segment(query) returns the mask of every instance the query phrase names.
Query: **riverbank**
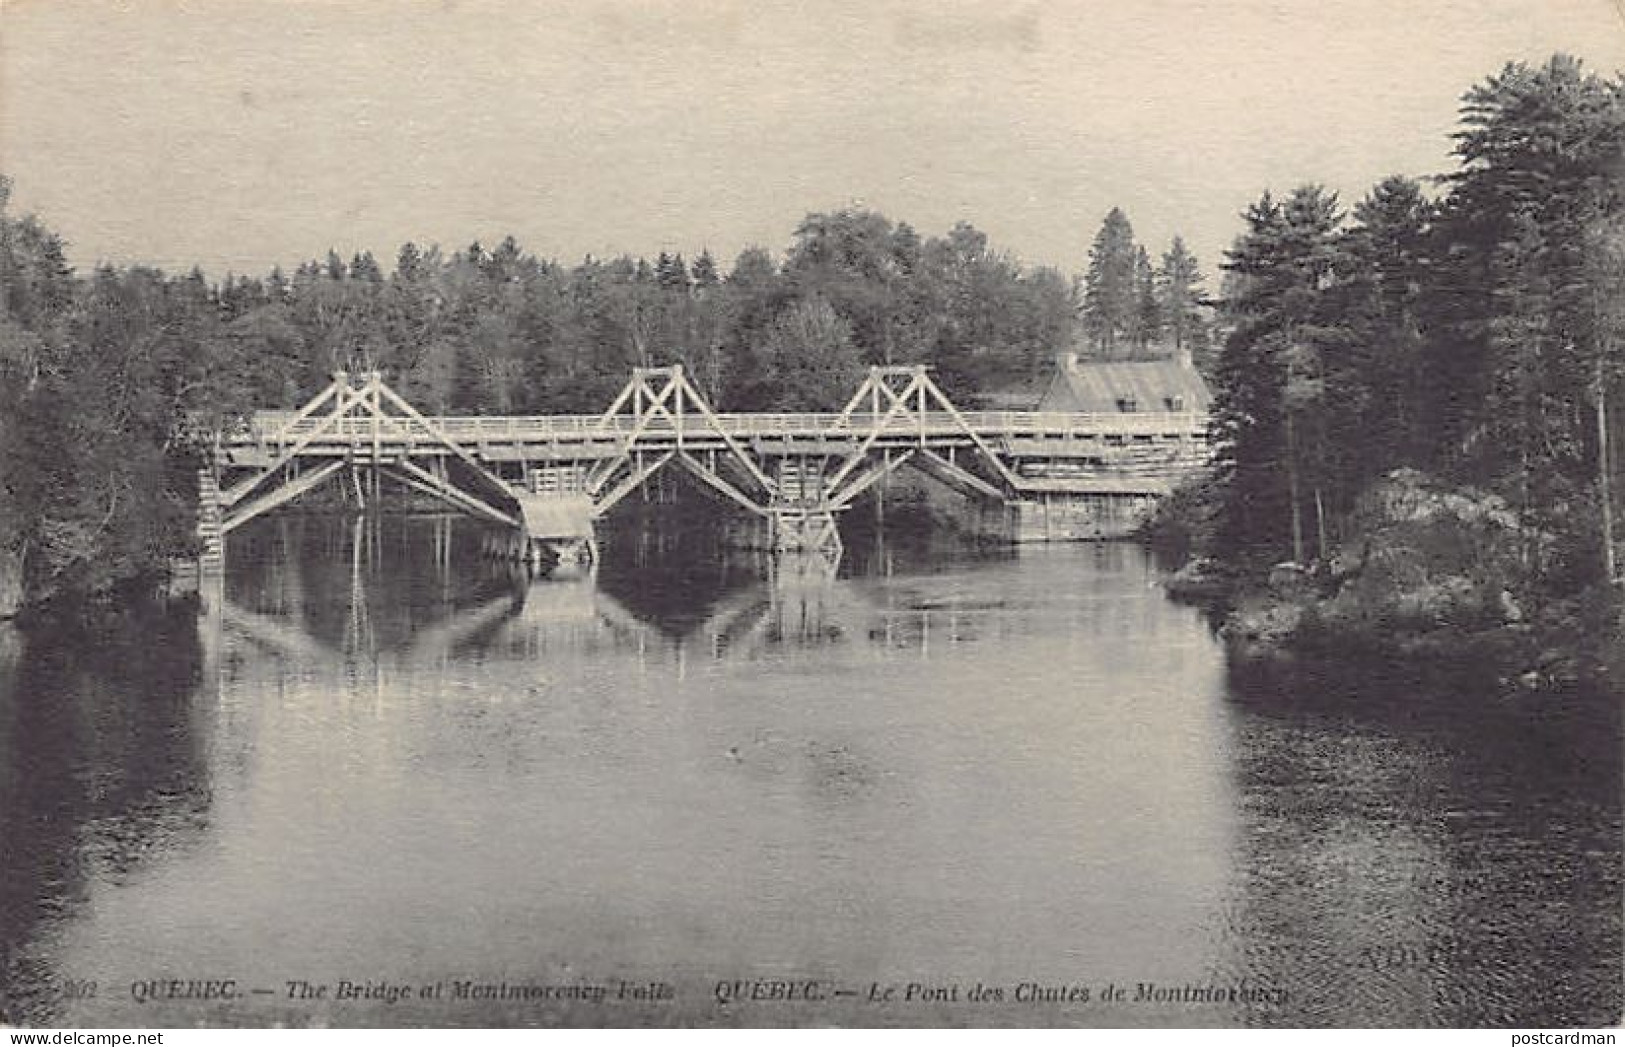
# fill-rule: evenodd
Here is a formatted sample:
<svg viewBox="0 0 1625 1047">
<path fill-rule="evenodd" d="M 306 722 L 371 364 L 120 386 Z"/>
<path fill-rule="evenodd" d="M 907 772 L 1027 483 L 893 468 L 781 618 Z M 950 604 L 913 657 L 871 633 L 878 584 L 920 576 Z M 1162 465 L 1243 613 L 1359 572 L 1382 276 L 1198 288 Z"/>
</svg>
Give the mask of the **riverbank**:
<svg viewBox="0 0 1625 1047">
<path fill-rule="evenodd" d="M 1411 470 L 1399 470 L 1372 487 L 1348 522 L 1345 536 L 1323 563 L 1236 564 L 1202 555 L 1211 551 L 1209 502 L 1199 490 L 1171 500 L 1143 536 L 1153 544 L 1174 549 L 1187 564 L 1166 583 L 1171 596 L 1207 607 L 1234 663 L 1244 667 L 1308 663 L 1459 676 L 1503 692 L 1552 692 L 1603 684 L 1623 673 L 1619 596 L 1603 587 L 1563 587 L 1550 536 L 1530 532 L 1500 498 L 1482 492 L 1451 487 Z"/>
</svg>

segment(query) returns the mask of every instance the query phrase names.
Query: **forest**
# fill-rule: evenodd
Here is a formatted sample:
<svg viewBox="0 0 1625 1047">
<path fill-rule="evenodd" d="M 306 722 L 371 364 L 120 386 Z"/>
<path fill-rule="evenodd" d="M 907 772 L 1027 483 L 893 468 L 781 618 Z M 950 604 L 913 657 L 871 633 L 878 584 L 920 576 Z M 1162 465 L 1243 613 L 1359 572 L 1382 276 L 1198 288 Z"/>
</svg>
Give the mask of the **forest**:
<svg viewBox="0 0 1625 1047">
<path fill-rule="evenodd" d="M 1588 74 L 1573 58 L 1558 55 L 1540 66 L 1509 65 L 1465 94 L 1453 145 L 1459 167 L 1426 183 L 1400 177 L 1384 179 L 1347 211 L 1334 194 L 1310 184 L 1280 197 L 1267 192 L 1243 211 L 1244 229 L 1222 262 L 1226 335 L 1214 369 L 1217 472 L 1212 484 L 1179 500 L 1197 546 L 1253 585 L 1281 561 L 1314 568 L 1312 592 L 1266 602 L 1242 628 L 1257 633 L 1402 636 L 1428 652 L 1439 635 L 1517 636 L 1543 662 L 1571 667 L 1577 639 L 1603 644 L 1615 634 L 1616 589 L 1617 412 L 1625 313 L 1625 81 Z"/>
<path fill-rule="evenodd" d="M 782 254 L 750 247 L 725 268 L 709 253 L 557 263 L 507 240 L 449 251 L 405 243 L 386 267 L 368 250 L 256 275 L 169 274 L 137 265 L 73 272 L 62 240 L 36 217 L 11 215 L 0 184 L 0 522 L 15 604 L 144 587 L 189 548 L 199 439 L 254 407 L 298 405 L 341 367 L 378 367 L 409 400 L 434 413 L 598 412 L 636 366 L 681 362 L 719 410 L 837 407 L 869 363 L 924 363 L 963 405 L 1034 393 L 1064 349 L 1107 360 L 1190 352 L 1215 387 L 1213 480 L 1171 500 L 1160 524 L 1243 580 L 1284 561 L 1315 568 L 1327 593 L 1374 562 L 1369 536 L 1395 523 L 1375 506 L 1406 497 L 1459 507 L 1457 523 L 1496 532 L 1497 552 L 1466 585 L 1476 607 L 1613 606 L 1611 391 L 1618 390 L 1625 303 L 1625 85 L 1558 55 L 1541 65 L 1510 64 L 1463 95 L 1453 171 L 1428 178 L 1386 177 L 1350 206 L 1320 185 L 1265 192 L 1241 210 L 1241 230 L 1209 283 L 1182 239 L 1154 254 L 1137 242 L 1127 214 L 1112 207 L 1072 274 L 1024 264 L 965 222 L 937 237 L 864 209 L 807 214 Z"/>
</svg>

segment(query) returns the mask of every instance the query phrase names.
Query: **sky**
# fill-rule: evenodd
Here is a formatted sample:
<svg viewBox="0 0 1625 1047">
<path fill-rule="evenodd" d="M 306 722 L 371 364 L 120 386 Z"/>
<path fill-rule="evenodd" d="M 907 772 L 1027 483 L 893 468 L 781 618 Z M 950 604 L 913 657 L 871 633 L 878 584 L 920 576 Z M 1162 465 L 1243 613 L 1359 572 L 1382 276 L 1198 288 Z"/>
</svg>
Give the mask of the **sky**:
<svg viewBox="0 0 1625 1047">
<path fill-rule="evenodd" d="M 1105 212 L 1120 205 L 1154 255 L 1180 232 L 1211 273 L 1240 226 L 1239 211 L 1262 192 L 1321 182 L 1351 204 L 1384 175 L 1446 172 L 1460 94 L 1513 60 L 1538 61 L 1564 50 L 1609 77 L 1625 69 L 1625 0 L 1058 0 L 1028 3 L 973 0 L 231 0 L 0 0 L 0 169 L 15 181 L 10 211 L 36 214 L 66 239 L 73 265 L 146 263 L 218 277 L 370 248 L 388 269 L 401 242 L 492 245 L 511 233 L 527 251 L 559 260 L 709 248 L 725 266 L 747 245 L 783 252 L 806 213 L 864 206 L 935 236 L 966 220 L 1023 262 L 1079 273 Z"/>
</svg>

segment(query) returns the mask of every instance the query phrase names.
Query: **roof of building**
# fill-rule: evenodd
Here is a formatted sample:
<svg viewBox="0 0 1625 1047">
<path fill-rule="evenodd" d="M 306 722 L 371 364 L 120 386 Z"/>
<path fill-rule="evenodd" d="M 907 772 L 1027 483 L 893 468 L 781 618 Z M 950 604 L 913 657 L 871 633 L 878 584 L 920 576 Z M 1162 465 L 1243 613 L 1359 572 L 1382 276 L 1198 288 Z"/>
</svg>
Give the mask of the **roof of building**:
<svg viewBox="0 0 1625 1047">
<path fill-rule="evenodd" d="M 1152 361 L 1082 362 L 1064 361 L 1040 402 L 1039 410 L 1099 413 L 1128 412 L 1207 411 L 1211 402 L 1211 393 L 1202 377 L 1191 364 L 1178 358 Z"/>
</svg>

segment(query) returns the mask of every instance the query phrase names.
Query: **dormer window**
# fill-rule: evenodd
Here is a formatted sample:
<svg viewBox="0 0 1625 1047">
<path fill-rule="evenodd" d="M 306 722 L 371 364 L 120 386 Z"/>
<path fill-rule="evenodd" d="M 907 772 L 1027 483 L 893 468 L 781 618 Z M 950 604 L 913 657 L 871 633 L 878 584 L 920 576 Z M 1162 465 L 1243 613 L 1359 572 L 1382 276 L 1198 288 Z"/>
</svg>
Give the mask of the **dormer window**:
<svg viewBox="0 0 1625 1047">
<path fill-rule="evenodd" d="M 1182 395 L 1172 395 L 1164 398 L 1165 409 L 1170 412 L 1182 412 L 1186 410 L 1185 399 Z"/>
<path fill-rule="evenodd" d="M 1117 409 L 1122 413 L 1133 413 L 1138 411 L 1138 402 L 1132 397 L 1119 397 L 1116 401 Z"/>
</svg>

